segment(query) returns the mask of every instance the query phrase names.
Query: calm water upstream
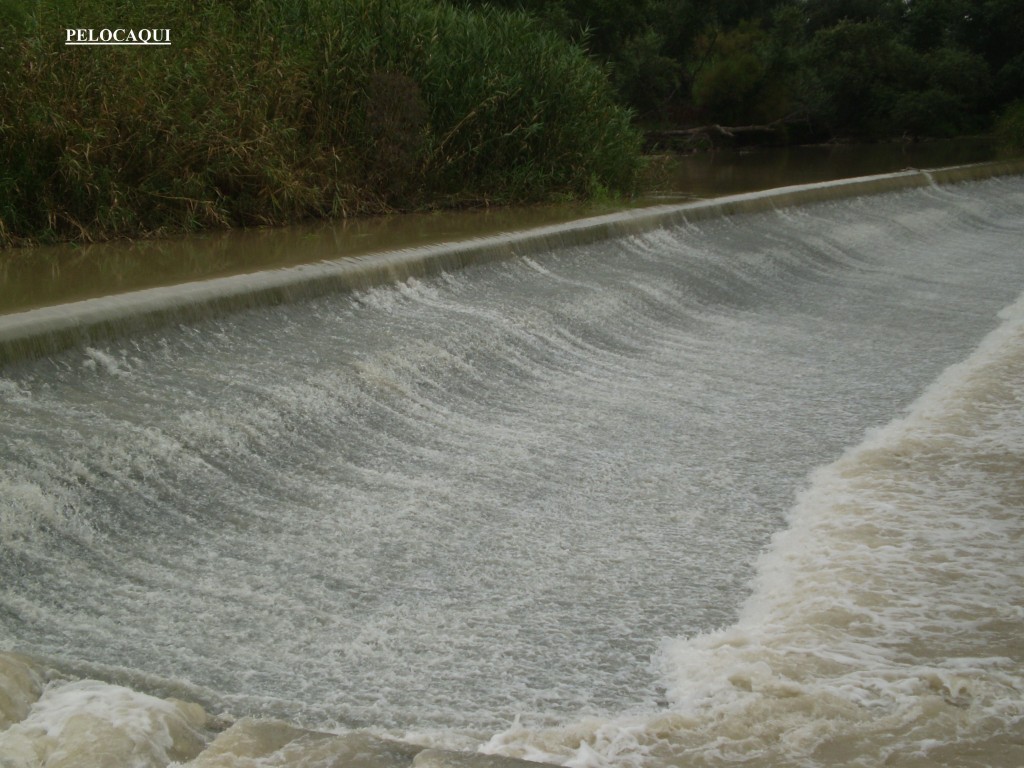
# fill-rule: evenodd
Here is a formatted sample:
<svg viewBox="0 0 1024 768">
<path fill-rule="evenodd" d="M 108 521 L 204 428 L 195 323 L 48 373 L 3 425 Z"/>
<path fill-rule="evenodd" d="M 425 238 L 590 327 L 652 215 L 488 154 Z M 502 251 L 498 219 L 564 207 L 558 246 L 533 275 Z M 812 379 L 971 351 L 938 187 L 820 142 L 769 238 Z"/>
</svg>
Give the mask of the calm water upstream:
<svg viewBox="0 0 1024 768">
<path fill-rule="evenodd" d="M 318 729 L 382 728 L 389 733 L 580 766 L 759 765 L 1021 765 L 1024 730 L 1024 552 L 1024 177 L 925 189 L 710 221 L 359 293 L 252 312 L 65 353 L 0 373 L 0 647 L 46 657 L 73 671 L 201 702 L 214 712 L 275 716 Z M 19 732 L 0 731 L 0 756 Z"/>
</svg>

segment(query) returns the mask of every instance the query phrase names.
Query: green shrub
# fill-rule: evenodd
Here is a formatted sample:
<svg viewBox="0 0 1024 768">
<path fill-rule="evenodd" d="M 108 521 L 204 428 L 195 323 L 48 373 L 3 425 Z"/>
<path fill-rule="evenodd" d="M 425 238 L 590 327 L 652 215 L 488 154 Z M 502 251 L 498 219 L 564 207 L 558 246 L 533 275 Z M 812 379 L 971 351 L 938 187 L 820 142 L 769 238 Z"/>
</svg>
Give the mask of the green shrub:
<svg viewBox="0 0 1024 768">
<path fill-rule="evenodd" d="M 303 219 L 478 202 L 514 202 L 587 195 L 598 189 L 628 190 L 638 169 L 639 140 L 627 112 L 614 104 L 605 73 L 577 49 L 522 14 L 493 9 L 465 10 L 425 0 L 39 0 L 26 11 L 0 11 L 0 244 L 43 239 L 94 239 L 225 226 L 280 224 Z M 173 45 L 161 48 L 65 47 L 64 28 L 170 27 Z"/>
</svg>

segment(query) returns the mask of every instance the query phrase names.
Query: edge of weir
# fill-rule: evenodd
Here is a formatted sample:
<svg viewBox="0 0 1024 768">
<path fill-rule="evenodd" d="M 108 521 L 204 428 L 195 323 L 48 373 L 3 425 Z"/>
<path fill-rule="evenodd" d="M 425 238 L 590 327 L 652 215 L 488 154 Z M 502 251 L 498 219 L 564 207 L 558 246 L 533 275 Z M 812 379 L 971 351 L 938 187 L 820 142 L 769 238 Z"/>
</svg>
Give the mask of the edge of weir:
<svg viewBox="0 0 1024 768">
<path fill-rule="evenodd" d="M 493 236 L 341 258 L 310 264 L 128 292 L 0 316 L 0 367 L 106 339 L 150 331 L 169 324 L 192 321 L 249 308 L 271 306 L 332 293 L 361 290 L 414 277 L 425 277 L 474 265 L 643 233 L 654 229 L 725 216 L 754 213 L 812 203 L 913 188 L 981 180 L 997 176 L 1024 174 L 1024 158 L 927 170 L 911 169 L 899 172 L 792 186 L 685 203 L 641 208 Z"/>
</svg>

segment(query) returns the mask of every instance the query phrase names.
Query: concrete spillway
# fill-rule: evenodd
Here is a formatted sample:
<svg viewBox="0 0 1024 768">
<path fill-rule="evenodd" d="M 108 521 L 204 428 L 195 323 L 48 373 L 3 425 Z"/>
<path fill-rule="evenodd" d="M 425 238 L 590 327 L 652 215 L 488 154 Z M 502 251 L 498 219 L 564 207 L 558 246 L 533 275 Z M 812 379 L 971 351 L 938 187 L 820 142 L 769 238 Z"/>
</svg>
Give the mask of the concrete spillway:
<svg viewBox="0 0 1024 768">
<path fill-rule="evenodd" d="M 0 371 L 0 646 L 21 655 L 0 654 L 0 764 L 217 768 L 327 765 L 504 767 L 494 755 L 591 768 L 709 766 L 1020 766 L 1024 684 L 1021 468 L 1024 464 L 1024 177 L 971 169 L 880 177 L 624 214 L 486 240 L 296 269 L 80 304 L 108 312 L 22 337 L 22 354 Z"/>
</svg>

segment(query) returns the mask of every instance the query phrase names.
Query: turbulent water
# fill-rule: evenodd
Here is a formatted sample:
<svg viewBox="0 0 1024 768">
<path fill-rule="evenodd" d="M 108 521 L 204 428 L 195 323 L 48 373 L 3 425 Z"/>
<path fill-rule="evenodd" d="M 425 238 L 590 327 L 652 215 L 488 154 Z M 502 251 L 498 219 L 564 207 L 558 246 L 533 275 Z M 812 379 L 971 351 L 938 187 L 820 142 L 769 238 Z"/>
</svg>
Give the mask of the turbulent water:
<svg viewBox="0 0 1024 768">
<path fill-rule="evenodd" d="M 1024 178 L 904 192 L 705 222 L 364 292 L 244 314 L 72 352 L 0 373 L 0 647 L 45 658 L 73 672 L 200 702 L 214 712 L 278 717 L 322 730 L 373 727 L 447 744 L 580 766 L 641 765 L 1021 765 L 1024 755 L 1024 299 Z"/>
</svg>

